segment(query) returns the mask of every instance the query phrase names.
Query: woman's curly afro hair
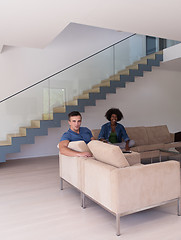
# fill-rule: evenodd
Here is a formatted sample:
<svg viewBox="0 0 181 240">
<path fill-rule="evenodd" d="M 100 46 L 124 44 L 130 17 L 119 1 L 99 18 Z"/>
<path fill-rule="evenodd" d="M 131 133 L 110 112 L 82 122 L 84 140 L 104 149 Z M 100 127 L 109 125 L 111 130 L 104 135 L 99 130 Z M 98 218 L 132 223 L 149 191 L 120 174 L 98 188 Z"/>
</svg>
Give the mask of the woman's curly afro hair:
<svg viewBox="0 0 181 240">
<path fill-rule="evenodd" d="M 121 111 L 117 108 L 113 108 L 109 109 L 106 113 L 105 116 L 107 119 L 107 120 L 111 121 L 111 118 L 112 114 L 118 115 L 117 116 L 117 121 L 121 121 L 119 120 L 123 119 L 123 115 Z"/>
</svg>

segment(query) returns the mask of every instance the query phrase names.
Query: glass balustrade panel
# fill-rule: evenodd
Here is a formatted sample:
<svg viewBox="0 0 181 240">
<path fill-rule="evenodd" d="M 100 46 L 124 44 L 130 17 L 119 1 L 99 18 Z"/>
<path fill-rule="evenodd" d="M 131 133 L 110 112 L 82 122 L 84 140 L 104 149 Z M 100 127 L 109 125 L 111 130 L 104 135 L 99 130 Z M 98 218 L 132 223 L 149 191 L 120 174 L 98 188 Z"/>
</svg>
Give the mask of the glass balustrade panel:
<svg viewBox="0 0 181 240">
<path fill-rule="evenodd" d="M 50 88 L 53 89 L 53 88 L 60 89 L 56 91 L 64 91 L 65 100 L 66 104 L 72 104 L 69 102 L 71 102 L 81 95 L 85 93 L 83 92 L 89 90 L 95 85 L 100 84 L 102 80 L 110 79 L 109 78 L 112 74 L 113 76 L 114 71 L 113 60 L 113 47 L 110 48 L 90 58 L 85 61 L 78 64 L 57 75 L 52 77 L 50 80 Z M 56 107 L 61 106 L 60 105 L 58 98 L 57 101 L 58 105 L 56 106 L 56 103 L 54 107 Z M 57 97 L 60 97 L 58 93 Z"/>
<path fill-rule="evenodd" d="M 117 44 L 114 48 L 115 48 L 114 53 L 115 51 L 115 74 L 117 74 L 121 71 L 126 70 L 127 67 L 133 65 L 134 62 L 139 61 L 142 57 L 146 56 L 146 36 L 140 35 L 135 35 L 127 39 L 123 42 Z"/>
<path fill-rule="evenodd" d="M 41 120 L 44 113 L 45 114 L 49 114 L 49 107 L 47 107 L 47 103 L 48 105 L 50 101 L 49 91 L 46 90 L 49 88 L 49 81 L 46 81 L 35 86 L 9 99 L 5 101 L 0 104 L 0 111 L 1 115 L 0 122 L 0 141 L 5 141 L 7 137 L 7 134 L 18 134 L 19 132 L 19 127 L 30 127 L 31 125 L 31 120 Z"/>
</svg>

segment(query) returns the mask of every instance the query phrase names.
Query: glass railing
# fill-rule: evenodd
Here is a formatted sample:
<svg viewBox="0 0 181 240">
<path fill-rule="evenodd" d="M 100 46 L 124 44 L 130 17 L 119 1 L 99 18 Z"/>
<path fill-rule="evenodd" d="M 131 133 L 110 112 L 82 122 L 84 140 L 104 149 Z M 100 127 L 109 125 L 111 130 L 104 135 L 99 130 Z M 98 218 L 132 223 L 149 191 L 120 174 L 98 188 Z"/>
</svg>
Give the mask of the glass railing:
<svg viewBox="0 0 181 240">
<path fill-rule="evenodd" d="M 53 111 L 65 111 L 65 104 L 75 104 L 71 102 L 78 96 L 82 95 L 86 90 L 91 89 L 94 85 L 98 84 L 103 80 L 109 80 L 110 76 L 114 77 L 116 73 L 124 69 L 146 55 L 146 36 L 138 35 L 133 34 L 133 35 L 97 53 L 92 56 L 88 57 L 85 61 L 81 61 L 77 64 L 75 64 L 71 67 L 56 74 L 20 92 L 20 93 L 1 101 L 0 106 L 0 112 L 1 116 L 0 121 L 0 141 L 5 141 L 7 134 L 15 133 L 19 133 L 19 128 L 24 126 L 29 127 L 31 126 L 31 120 L 49 120 L 53 119 Z"/>
</svg>

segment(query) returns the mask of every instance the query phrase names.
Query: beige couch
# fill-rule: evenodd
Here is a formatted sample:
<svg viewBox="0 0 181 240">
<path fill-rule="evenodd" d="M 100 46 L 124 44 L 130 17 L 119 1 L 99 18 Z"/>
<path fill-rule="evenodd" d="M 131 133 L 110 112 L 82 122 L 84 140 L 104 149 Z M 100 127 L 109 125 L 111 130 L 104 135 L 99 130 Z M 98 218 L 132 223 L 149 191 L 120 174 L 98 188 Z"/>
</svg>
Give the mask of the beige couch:
<svg viewBox="0 0 181 240">
<path fill-rule="evenodd" d="M 77 151 L 91 151 L 94 157 L 89 158 L 81 157 L 70 157 L 59 154 L 61 189 L 63 189 L 63 181 L 66 181 L 78 189 L 81 193 L 81 203 L 82 207 L 85 207 L 85 195 L 103 207 L 116 216 L 116 223 L 117 235 L 120 235 L 120 217 L 128 214 L 167 203 L 169 201 L 178 200 L 178 215 L 180 215 L 179 201 L 180 195 L 180 164 L 176 161 L 161 162 L 153 164 L 145 165 L 140 164 L 140 158 L 138 153 L 126 154 L 129 155 L 128 161 L 118 146 L 107 144 L 93 139 L 87 146 L 83 141 L 73 142 L 69 142 L 69 147 Z"/>
<path fill-rule="evenodd" d="M 140 126 L 142 127 L 127 127 L 126 130 L 129 137 L 135 141 L 135 146 L 130 149 L 133 151 L 135 151 L 140 153 L 141 159 L 148 158 L 171 155 L 167 153 L 159 151 L 159 149 L 170 149 L 177 148 L 181 147 L 181 142 L 174 142 L 174 134 L 169 132 L 168 128 L 165 124 L 160 126 L 156 126 L 146 127 Z M 97 139 L 100 131 L 100 129 L 95 129 L 91 131 L 96 140 Z"/>
</svg>

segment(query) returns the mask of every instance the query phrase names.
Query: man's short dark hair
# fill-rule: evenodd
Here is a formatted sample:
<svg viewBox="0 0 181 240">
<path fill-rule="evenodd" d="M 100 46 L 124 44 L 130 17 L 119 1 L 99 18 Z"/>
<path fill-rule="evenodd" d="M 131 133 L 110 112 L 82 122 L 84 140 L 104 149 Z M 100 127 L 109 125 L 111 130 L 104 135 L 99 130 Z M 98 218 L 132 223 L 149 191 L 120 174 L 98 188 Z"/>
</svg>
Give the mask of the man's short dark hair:
<svg viewBox="0 0 181 240">
<path fill-rule="evenodd" d="M 82 119 L 82 117 L 80 113 L 81 112 L 75 111 L 73 111 L 68 114 L 68 118 L 70 121 L 70 117 L 76 116 L 80 116 Z"/>
<path fill-rule="evenodd" d="M 121 111 L 117 108 L 113 108 L 109 109 L 106 113 L 105 116 L 107 119 L 107 120 L 111 121 L 111 117 L 113 113 L 114 114 L 117 116 L 117 121 L 121 121 L 119 120 L 123 119 L 123 115 Z"/>
</svg>

